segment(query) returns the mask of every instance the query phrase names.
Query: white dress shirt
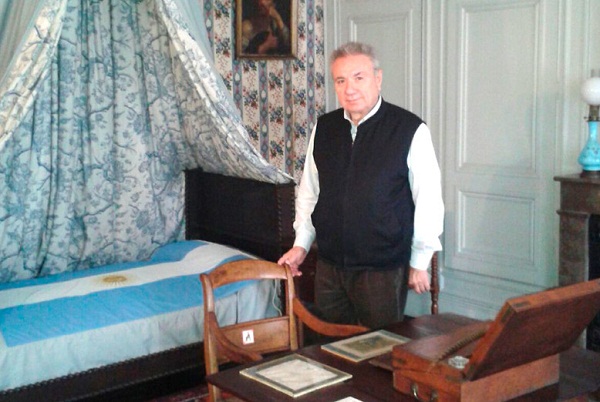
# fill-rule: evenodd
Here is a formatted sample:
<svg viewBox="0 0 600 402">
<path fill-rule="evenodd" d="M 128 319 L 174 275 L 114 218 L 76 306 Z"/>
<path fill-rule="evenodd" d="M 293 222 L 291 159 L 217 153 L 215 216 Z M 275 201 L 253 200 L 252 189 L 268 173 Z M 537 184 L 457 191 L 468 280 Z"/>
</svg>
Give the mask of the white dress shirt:
<svg viewBox="0 0 600 402">
<path fill-rule="evenodd" d="M 434 252 L 442 249 L 439 237 L 443 231 L 444 208 L 441 189 L 441 176 L 429 129 L 423 122 L 418 128 L 413 138 L 407 158 L 407 162 L 409 169 L 409 182 L 415 206 L 414 223 L 414 232 L 411 248 L 410 266 L 417 269 L 426 270 Z M 316 232 L 312 222 L 311 216 L 318 199 L 320 189 L 319 184 L 318 171 L 313 157 L 314 141 L 316 129 L 315 124 L 308 144 L 303 173 L 299 187 L 296 202 L 296 213 L 294 225 L 296 236 L 294 246 L 300 246 L 308 251 L 316 237 Z M 381 96 L 376 105 L 358 124 L 359 125 L 368 119 L 378 111 L 382 101 Z M 351 131 L 353 142 L 356 135 L 357 128 L 345 112 L 345 118 L 351 122 Z"/>
</svg>

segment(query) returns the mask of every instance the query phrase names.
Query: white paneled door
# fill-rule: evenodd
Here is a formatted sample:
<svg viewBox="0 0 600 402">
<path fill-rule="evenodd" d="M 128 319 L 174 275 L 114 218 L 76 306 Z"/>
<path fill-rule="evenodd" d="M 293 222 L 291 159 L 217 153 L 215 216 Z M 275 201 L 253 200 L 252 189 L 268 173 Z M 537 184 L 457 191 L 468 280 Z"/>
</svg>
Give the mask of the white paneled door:
<svg viewBox="0 0 600 402">
<path fill-rule="evenodd" d="M 448 299 L 456 301 L 456 306 L 487 307 L 492 314 L 506 297 L 555 285 L 557 276 L 555 241 L 557 231 L 553 175 L 555 160 L 555 143 L 558 133 L 556 108 L 559 98 L 560 2 L 551 0 L 542 1 L 488 0 L 469 1 L 449 0 L 443 20 L 448 29 L 443 41 L 448 60 L 443 70 L 448 80 L 444 88 L 446 119 L 445 201 L 448 208 L 445 237 Z"/>
<path fill-rule="evenodd" d="M 347 41 L 358 41 L 370 44 L 375 47 L 383 72 L 383 81 L 382 96 L 388 101 L 421 115 L 421 39 L 421 1 L 415 0 L 409 1 L 387 0 L 366 1 L 362 0 L 325 0 L 326 26 L 337 29 L 326 29 L 328 55 L 336 47 Z M 334 108 L 336 100 L 333 90 L 330 85 L 328 93 L 330 110 Z"/>
<path fill-rule="evenodd" d="M 506 298 L 556 285 L 556 247 L 557 241 L 556 186 L 553 180 L 556 160 L 556 141 L 560 124 L 557 112 L 561 91 L 561 36 L 566 16 L 561 12 L 562 2 L 554 0 L 449 0 L 445 1 L 357 0 L 325 0 L 327 51 L 348 39 L 373 43 L 379 52 L 384 72 L 383 98 L 417 113 L 429 121 L 443 172 L 444 197 L 446 206 L 443 263 L 444 286 L 439 310 L 456 312 L 480 318 L 491 318 Z M 416 303 L 411 295 L 408 314 L 427 312 L 425 298 Z M 328 109 L 335 107 L 335 99 L 328 89 Z"/>
</svg>

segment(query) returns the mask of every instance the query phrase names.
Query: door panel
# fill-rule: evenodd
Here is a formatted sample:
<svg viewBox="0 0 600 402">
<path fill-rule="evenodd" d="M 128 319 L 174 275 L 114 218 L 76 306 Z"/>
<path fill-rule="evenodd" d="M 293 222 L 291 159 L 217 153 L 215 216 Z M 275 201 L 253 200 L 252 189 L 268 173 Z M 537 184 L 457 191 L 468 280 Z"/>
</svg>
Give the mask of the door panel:
<svg viewBox="0 0 600 402">
<path fill-rule="evenodd" d="M 336 47 L 348 41 L 358 41 L 370 44 L 375 48 L 383 73 L 382 96 L 388 101 L 412 111 L 417 114 L 421 115 L 421 1 L 378 0 L 374 3 L 362 0 L 326 0 L 325 7 L 330 19 L 328 26 L 336 26 L 335 32 L 329 32 L 327 55 Z M 337 104 L 333 90 L 330 86 L 328 110 L 332 110 Z"/>
<path fill-rule="evenodd" d="M 557 1 L 471 1 L 449 0 L 448 5 L 448 32 L 446 46 L 448 57 L 448 78 L 446 95 L 447 119 L 447 142 L 445 171 L 446 205 L 450 213 L 446 222 L 446 264 L 449 269 L 540 286 L 553 286 L 556 277 L 547 268 L 555 263 L 552 243 L 556 220 L 553 208 L 553 157 L 556 128 L 552 123 L 555 104 L 551 96 L 555 85 L 553 74 L 557 69 L 555 55 L 558 50 Z"/>
</svg>

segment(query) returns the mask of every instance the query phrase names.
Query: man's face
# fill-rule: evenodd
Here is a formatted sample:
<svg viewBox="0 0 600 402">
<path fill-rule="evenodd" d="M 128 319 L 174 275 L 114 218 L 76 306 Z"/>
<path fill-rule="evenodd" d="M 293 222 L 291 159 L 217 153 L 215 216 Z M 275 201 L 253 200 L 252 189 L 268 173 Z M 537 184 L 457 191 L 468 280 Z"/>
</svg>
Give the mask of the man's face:
<svg viewBox="0 0 600 402">
<path fill-rule="evenodd" d="M 351 55 L 336 59 L 331 68 L 334 85 L 339 103 L 349 114 L 356 125 L 374 106 L 377 102 L 381 88 L 382 76 L 382 70 L 375 71 L 372 63 L 369 57 L 364 55 Z"/>
</svg>

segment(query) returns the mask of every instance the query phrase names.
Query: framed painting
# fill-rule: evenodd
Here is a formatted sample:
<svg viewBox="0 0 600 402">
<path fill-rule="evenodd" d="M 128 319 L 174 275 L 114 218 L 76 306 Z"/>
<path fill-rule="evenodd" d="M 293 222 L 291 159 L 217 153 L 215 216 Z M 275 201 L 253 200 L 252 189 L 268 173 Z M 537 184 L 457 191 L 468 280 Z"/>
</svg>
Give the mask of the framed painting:
<svg viewBox="0 0 600 402">
<path fill-rule="evenodd" d="M 235 25 L 236 57 L 240 59 L 284 59 L 296 57 L 297 28 L 296 5 L 297 0 L 236 0 L 236 21 Z"/>
</svg>

